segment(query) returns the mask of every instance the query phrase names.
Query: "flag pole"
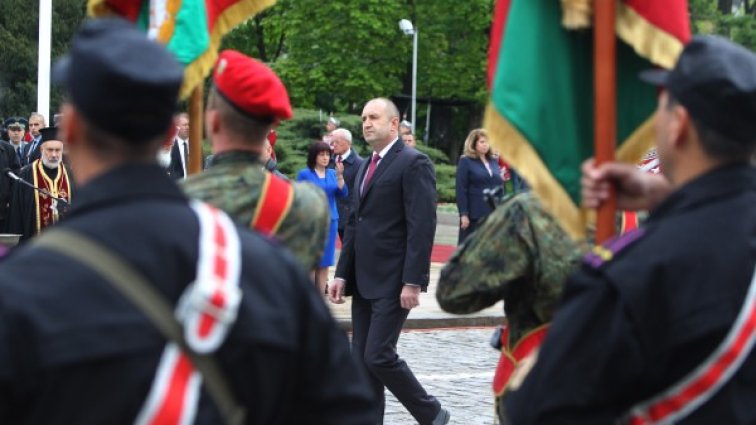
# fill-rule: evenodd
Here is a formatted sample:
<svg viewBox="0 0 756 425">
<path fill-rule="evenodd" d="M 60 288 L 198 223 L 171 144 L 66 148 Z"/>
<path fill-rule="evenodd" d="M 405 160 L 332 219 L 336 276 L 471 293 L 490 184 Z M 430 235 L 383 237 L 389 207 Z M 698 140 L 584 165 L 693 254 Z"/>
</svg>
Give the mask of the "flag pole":
<svg viewBox="0 0 756 425">
<path fill-rule="evenodd" d="M 52 0 L 39 0 L 39 7 L 38 47 L 38 69 L 37 92 L 37 112 L 43 114 L 49 125 L 53 125 L 53 121 L 50 115 L 50 80 L 51 58 L 51 36 L 52 14 Z"/>
<path fill-rule="evenodd" d="M 594 87 L 595 96 L 594 135 L 595 159 L 597 164 L 614 160 L 614 152 L 616 141 L 616 44 L 615 30 L 616 10 L 616 0 L 596 0 L 594 4 Z M 595 243 L 600 244 L 613 236 L 615 230 L 616 196 L 613 189 L 610 198 L 597 210 L 596 237 Z"/>
<path fill-rule="evenodd" d="M 203 141 L 203 84 L 198 84 L 191 94 L 189 108 L 190 133 L 189 142 L 189 175 L 200 173 L 202 170 L 202 165 L 203 157 L 202 153 Z"/>
</svg>

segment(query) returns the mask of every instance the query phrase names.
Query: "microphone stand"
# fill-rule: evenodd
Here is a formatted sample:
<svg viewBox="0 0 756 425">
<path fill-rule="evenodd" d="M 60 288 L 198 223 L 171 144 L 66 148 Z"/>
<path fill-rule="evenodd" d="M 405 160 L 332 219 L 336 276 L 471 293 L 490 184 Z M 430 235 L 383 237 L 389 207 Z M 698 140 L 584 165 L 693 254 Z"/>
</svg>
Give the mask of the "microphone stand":
<svg viewBox="0 0 756 425">
<path fill-rule="evenodd" d="M 33 184 L 25 180 L 16 174 L 11 170 L 7 168 L 4 172 L 8 177 L 33 189 L 48 197 L 53 199 L 58 202 L 62 204 L 62 207 L 67 208 L 71 206 L 68 201 L 62 198 L 54 196 L 45 189 L 34 186 Z"/>
</svg>

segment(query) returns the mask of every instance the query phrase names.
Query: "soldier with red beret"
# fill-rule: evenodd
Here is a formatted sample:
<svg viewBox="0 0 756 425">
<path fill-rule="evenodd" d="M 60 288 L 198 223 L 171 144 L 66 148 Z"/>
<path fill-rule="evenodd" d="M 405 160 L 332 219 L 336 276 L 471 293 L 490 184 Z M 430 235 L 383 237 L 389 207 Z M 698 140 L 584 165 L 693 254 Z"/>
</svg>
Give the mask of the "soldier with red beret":
<svg viewBox="0 0 756 425">
<path fill-rule="evenodd" d="M 208 202 L 225 211 L 240 224 L 273 236 L 289 249 L 307 270 L 316 268 L 322 254 L 329 222 L 329 210 L 324 196 L 319 188 L 307 183 L 292 183 L 266 170 L 262 156 L 267 136 L 280 120 L 292 118 L 292 110 L 286 88 L 274 72 L 261 62 L 232 50 L 225 50 L 220 54 L 212 76 L 213 84 L 209 95 L 205 114 L 206 132 L 212 144 L 213 156 L 209 167 L 204 173 L 192 176 L 183 182 L 183 188 L 189 196 Z"/>
</svg>

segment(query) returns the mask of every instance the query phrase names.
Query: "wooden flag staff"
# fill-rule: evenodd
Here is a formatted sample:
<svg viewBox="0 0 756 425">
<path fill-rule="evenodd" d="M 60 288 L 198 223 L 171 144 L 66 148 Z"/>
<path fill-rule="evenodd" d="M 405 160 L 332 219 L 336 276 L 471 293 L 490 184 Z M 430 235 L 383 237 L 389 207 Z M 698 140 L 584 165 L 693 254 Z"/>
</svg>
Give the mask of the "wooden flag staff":
<svg viewBox="0 0 756 425">
<path fill-rule="evenodd" d="M 595 160 L 597 165 L 614 159 L 617 134 L 616 99 L 616 39 L 615 34 L 616 0 L 596 0 L 594 4 L 594 77 L 595 106 L 594 113 L 594 132 Z M 595 243 L 600 244 L 613 236 L 615 231 L 616 201 L 616 195 L 613 189 L 610 198 L 597 211 L 596 235 Z"/>
<path fill-rule="evenodd" d="M 189 105 L 190 127 L 189 148 L 189 164 L 188 171 L 190 175 L 200 173 L 203 169 L 202 165 L 203 159 L 203 126 L 204 122 L 203 115 L 203 84 L 198 84 L 192 92 Z"/>
</svg>

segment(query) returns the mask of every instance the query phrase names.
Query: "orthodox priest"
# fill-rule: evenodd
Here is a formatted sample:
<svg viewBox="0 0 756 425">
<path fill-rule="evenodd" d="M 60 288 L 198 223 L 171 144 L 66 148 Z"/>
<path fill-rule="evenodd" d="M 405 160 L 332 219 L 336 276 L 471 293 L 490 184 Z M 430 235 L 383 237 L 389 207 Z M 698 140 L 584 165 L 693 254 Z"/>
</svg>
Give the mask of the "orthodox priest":
<svg viewBox="0 0 756 425">
<path fill-rule="evenodd" d="M 22 168 L 18 175 L 23 179 L 41 190 L 35 190 L 21 182 L 17 181 L 14 184 L 8 220 L 8 232 L 22 235 L 21 242 L 37 234 L 45 228 L 57 222 L 66 211 L 71 202 L 72 182 L 69 171 L 62 161 L 63 153 L 63 142 L 58 139 L 56 127 L 49 127 L 40 130 L 41 135 L 40 146 L 41 157 Z"/>
</svg>

